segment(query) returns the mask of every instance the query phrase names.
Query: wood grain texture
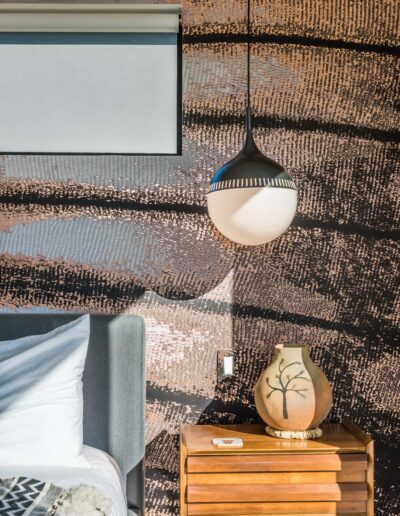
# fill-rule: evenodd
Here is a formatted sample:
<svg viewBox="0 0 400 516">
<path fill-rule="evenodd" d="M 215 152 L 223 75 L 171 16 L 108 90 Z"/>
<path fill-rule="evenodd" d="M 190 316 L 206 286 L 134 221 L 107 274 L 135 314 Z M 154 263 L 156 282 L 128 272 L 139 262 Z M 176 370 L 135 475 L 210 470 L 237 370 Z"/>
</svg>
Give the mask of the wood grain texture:
<svg viewBox="0 0 400 516">
<path fill-rule="evenodd" d="M 303 484 L 330 483 L 359 483 L 366 482 L 366 472 L 361 470 L 342 471 L 337 472 L 333 471 L 303 472 L 293 472 L 289 473 L 285 472 L 257 473 L 188 473 L 187 477 L 187 482 L 191 485 L 218 485 L 263 484 L 284 484 L 299 483 Z"/>
<path fill-rule="evenodd" d="M 366 471 L 367 467 L 367 460 L 365 454 L 342 454 L 340 455 L 332 453 L 328 455 L 314 454 L 308 456 L 298 455 L 287 452 L 285 455 L 259 455 L 255 456 L 242 454 L 233 456 L 213 457 L 204 456 L 194 457 L 188 457 L 187 462 L 187 470 L 189 473 L 212 472 L 237 472 L 298 471 Z"/>
<path fill-rule="evenodd" d="M 367 482 L 369 497 L 368 495 L 367 510 L 367 516 L 373 516 L 375 512 L 375 508 L 374 497 L 370 494 L 374 493 L 375 487 L 375 477 L 374 479 L 375 462 L 374 443 L 370 436 L 367 435 L 363 432 L 353 423 L 349 419 L 345 419 L 344 426 L 361 440 L 365 444 L 366 448 L 368 462 L 367 473 Z"/>
<path fill-rule="evenodd" d="M 256 516 L 267 515 L 271 516 L 287 514 L 294 514 L 304 516 L 312 515 L 315 516 L 343 515 L 360 516 L 365 516 L 366 503 L 362 501 L 356 502 L 295 502 L 255 503 L 240 503 L 188 504 L 188 516 L 210 516 L 219 515 L 223 516 L 232 515 L 248 515 Z"/>
<path fill-rule="evenodd" d="M 374 437 L 376 456 L 375 487 L 377 516 L 399 516 L 400 492 L 396 485 L 400 402 L 398 379 L 400 308 L 398 256 L 400 252 L 399 120 L 398 116 L 400 3 L 396 1 L 253 0 L 253 90 L 255 135 L 260 148 L 291 171 L 299 189 L 299 211 L 291 228 L 278 240 L 255 249 L 242 248 L 224 240 L 213 227 L 206 214 L 205 187 L 216 169 L 239 150 L 243 139 L 245 1 L 188 0 L 184 2 L 184 136 L 182 156 L 0 156 L 0 310 L 50 310 L 111 313 L 134 312 L 145 316 L 147 331 L 147 515 L 170 516 L 179 513 L 179 465 L 178 438 L 179 422 L 226 423 L 259 422 L 251 391 L 259 375 L 271 359 L 274 344 L 281 342 L 309 343 L 313 360 L 323 369 L 334 389 L 334 404 L 328 419 L 335 422 L 348 416 Z M 219 348 L 233 351 L 238 371 L 234 379 L 217 383 L 214 357 Z"/>
<path fill-rule="evenodd" d="M 336 508 L 332 502 L 349 502 L 348 511 L 365 512 L 373 497 L 373 492 L 367 482 L 368 461 L 373 461 L 373 455 L 367 457 L 367 450 L 372 440 L 347 419 L 345 424 L 323 424 L 323 437 L 313 441 L 274 439 L 266 435 L 262 425 L 182 425 L 180 429 L 181 451 L 185 456 L 185 465 L 180 475 L 181 497 L 181 514 L 190 514 L 207 507 L 210 514 L 218 513 L 233 514 L 266 514 L 271 513 L 300 514 L 321 513 L 324 509 L 328 513 L 342 513 L 343 508 Z M 222 449 L 212 445 L 212 440 L 223 435 L 228 438 L 235 436 L 243 440 L 243 448 Z M 343 481 L 338 481 L 338 475 L 344 475 Z M 263 513 L 263 503 L 267 509 Z"/>
<path fill-rule="evenodd" d="M 181 435 L 180 442 L 180 516 L 187 516 L 186 492 L 187 486 L 187 473 L 186 468 L 187 452 L 186 447 L 182 439 L 182 432 L 180 432 L 180 437 Z"/>
<path fill-rule="evenodd" d="M 288 484 L 272 485 L 264 484 L 234 485 L 194 486 L 188 485 L 187 490 L 187 497 L 188 503 L 215 503 L 226 502 L 230 503 L 255 502 L 282 502 L 315 501 L 367 501 L 368 491 L 366 482 L 357 484 Z"/>
<path fill-rule="evenodd" d="M 192 456 L 201 456 L 206 455 L 205 459 L 210 460 L 214 459 L 210 455 L 220 456 L 220 450 L 211 443 L 213 438 L 241 438 L 243 442 L 243 447 L 233 451 L 235 456 L 256 454 L 274 454 L 278 453 L 282 455 L 282 461 L 305 457 L 304 452 L 315 454 L 326 454 L 327 460 L 337 460 L 337 453 L 341 454 L 343 462 L 351 462 L 358 461 L 366 464 L 366 438 L 364 434 L 357 435 L 343 424 L 327 423 L 320 426 L 324 433 L 320 439 L 305 441 L 279 439 L 266 435 L 264 424 L 252 425 L 247 424 L 235 425 L 191 425 L 184 427 L 184 440 L 188 453 Z M 263 456 L 266 461 L 270 459 Z M 286 453 L 288 457 L 284 458 Z"/>
</svg>

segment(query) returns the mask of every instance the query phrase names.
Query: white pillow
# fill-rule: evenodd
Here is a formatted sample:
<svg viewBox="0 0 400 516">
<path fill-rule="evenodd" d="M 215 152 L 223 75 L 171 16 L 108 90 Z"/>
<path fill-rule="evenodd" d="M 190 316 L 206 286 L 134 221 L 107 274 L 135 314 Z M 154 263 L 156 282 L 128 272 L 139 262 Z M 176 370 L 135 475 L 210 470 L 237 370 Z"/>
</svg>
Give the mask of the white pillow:
<svg viewBox="0 0 400 516">
<path fill-rule="evenodd" d="M 44 335 L 30 336 L 11 341 L 0 341 L 0 465 L 9 464 L 52 464 L 70 462 L 77 458 L 81 452 L 83 441 L 83 405 L 82 376 L 87 352 L 90 333 L 90 316 L 85 315 Z"/>
</svg>

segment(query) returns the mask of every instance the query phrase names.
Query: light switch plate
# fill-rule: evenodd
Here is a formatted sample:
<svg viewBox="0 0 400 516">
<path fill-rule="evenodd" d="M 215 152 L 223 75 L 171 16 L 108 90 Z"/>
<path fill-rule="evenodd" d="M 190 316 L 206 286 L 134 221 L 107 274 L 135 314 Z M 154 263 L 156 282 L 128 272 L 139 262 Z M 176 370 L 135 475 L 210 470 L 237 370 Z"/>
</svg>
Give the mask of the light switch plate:
<svg viewBox="0 0 400 516">
<path fill-rule="evenodd" d="M 218 382 L 230 377 L 233 377 L 235 373 L 235 360 L 234 353 L 231 351 L 222 350 L 217 352 L 217 372 Z"/>
</svg>

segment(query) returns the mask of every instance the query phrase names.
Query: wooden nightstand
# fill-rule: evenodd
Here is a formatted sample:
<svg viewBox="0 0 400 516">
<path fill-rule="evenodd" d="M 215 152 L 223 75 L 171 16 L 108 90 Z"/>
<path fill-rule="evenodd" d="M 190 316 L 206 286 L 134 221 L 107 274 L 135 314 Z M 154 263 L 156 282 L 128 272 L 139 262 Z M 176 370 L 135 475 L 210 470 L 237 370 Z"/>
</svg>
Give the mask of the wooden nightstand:
<svg viewBox="0 0 400 516">
<path fill-rule="evenodd" d="M 243 425 L 221 426 L 203 425 L 183 426 L 181 430 L 181 456 L 180 489 L 181 516 L 282 515 L 315 516 L 340 514 L 350 516 L 373 515 L 373 441 L 352 423 L 346 422 L 342 424 L 326 424 L 321 426 L 324 432 L 322 439 L 301 441 L 279 439 L 267 436 L 262 425 Z M 222 449 L 212 445 L 212 438 L 238 437 L 243 439 L 244 448 Z"/>
</svg>

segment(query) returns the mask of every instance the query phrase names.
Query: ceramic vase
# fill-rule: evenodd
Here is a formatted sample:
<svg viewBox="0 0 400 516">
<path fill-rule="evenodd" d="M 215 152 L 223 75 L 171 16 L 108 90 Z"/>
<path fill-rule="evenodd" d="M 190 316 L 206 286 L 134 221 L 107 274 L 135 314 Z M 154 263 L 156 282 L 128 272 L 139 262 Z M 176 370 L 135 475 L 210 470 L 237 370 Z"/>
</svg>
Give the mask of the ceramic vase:
<svg viewBox="0 0 400 516">
<path fill-rule="evenodd" d="M 255 387 L 255 402 L 257 410 L 260 416 L 267 425 L 266 431 L 271 435 L 279 437 L 307 439 L 321 437 L 322 431 L 317 427 L 326 417 L 332 405 L 332 390 L 326 377 L 320 369 L 312 361 L 309 356 L 308 346 L 285 346 L 280 344 L 275 347 L 276 351 L 273 361 L 262 373 Z"/>
</svg>

